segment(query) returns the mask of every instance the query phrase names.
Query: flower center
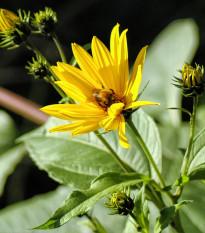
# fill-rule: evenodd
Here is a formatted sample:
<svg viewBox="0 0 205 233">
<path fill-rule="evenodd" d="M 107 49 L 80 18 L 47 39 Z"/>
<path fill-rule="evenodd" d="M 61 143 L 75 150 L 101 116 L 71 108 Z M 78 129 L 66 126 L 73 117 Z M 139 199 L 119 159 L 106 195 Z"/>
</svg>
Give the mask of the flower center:
<svg viewBox="0 0 205 233">
<path fill-rule="evenodd" d="M 112 104 L 117 103 L 124 103 L 125 105 L 125 97 L 121 97 L 117 94 L 111 89 L 94 89 L 93 92 L 93 97 L 94 97 L 96 102 L 97 102 L 99 106 L 103 108 L 103 110 L 107 111 L 107 110 Z"/>
</svg>

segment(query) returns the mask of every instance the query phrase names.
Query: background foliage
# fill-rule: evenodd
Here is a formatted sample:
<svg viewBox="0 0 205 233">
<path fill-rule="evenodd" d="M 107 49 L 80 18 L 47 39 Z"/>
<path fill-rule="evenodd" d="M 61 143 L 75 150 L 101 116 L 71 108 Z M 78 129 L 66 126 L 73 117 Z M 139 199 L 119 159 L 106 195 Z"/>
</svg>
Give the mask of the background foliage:
<svg viewBox="0 0 205 233">
<path fill-rule="evenodd" d="M 172 91 L 171 80 L 173 75 L 177 75 L 176 70 L 180 68 L 185 59 L 189 62 L 194 58 L 195 62 L 205 65 L 205 30 L 204 26 L 205 18 L 204 12 L 205 4 L 203 0 L 193 1 L 169 1 L 115 0 L 111 1 L 93 0 L 84 1 L 80 0 L 60 1 L 36 1 L 32 2 L 16 0 L 15 2 L 2 0 L 1 7 L 15 12 L 19 8 L 35 12 L 48 6 L 57 12 L 58 20 L 57 33 L 70 60 L 71 56 L 70 42 L 75 42 L 83 45 L 91 41 L 92 36 L 97 35 L 107 46 L 111 29 L 118 21 L 123 29 L 128 28 L 128 41 L 130 65 L 132 64 L 141 47 L 147 44 L 151 45 L 148 52 L 143 75 L 143 82 L 151 81 L 143 94 L 143 98 L 163 102 L 158 112 L 153 106 L 149 112 L 159 123 L 160 137 L 157 131 L 158 150 L 156 153 L 162 153 L 164 157 L 162 161 L 164 165 L 163 173 L 168 183 L 173 183 L 176 178 L 175 174 L 180 170 L 179 163 L 182 159 L 182 153 L 177 149 L 172 148 L 186 148 L 188 128 L 186 122 L 186 115 L 165 110 L 165 108 L 180 105 L 179 98 L 175 98 L 178 94 Z M 22 134 L 36 128 L 36 125 L 5 109 L 1 108 L 0 115 L 0 173 L 1 181 L 0 192 L 2 196 L 0 200 L 0 232 L 13 232 L 13 229 L 28 232 L 40 232 L 35 230 L 29 231 L 24 231 L 32 226 L 36 226 L 47 220 L 56 208 L 60 206 L 71 190 L 65 187 L 61 187 L 50 193 L 46 192 L 56 189 L 59 184 L 48 177 L 47 173 L 37 168 L 34 163 L 39 165 L 41 169 L 52 171 L 48 175 L 65 184 L 77 184 L 81 187 L 88 188 L 87 182 L 102 171 L 96 162 L 99 156 L 106 161 L 107 166 L 105 170 L 113 169 L 120 172 L 120 169 L 100 146 L 88 146 L 89 152 L 97 156 L 86 164 L 92 164 L 89 174 L 82 173 L 87 169 L 83 159 L 83 146 L 79 140 L 70 145 L 64 134 L 53 134 L 46 138 L 46 142 L 49 146 L 54 143 L 56 147 L 63 148 L 60 159 L 56 161 L 57 156 L 52 154 L 52 148 L 40 144 L 42 139 L 45 135 L 43 128 L 19 140 L 26 140 L 26 144 L 35 163 L 25 154 L 25 148 L 21 146 L 15 146 L 15 139 Z M 0 85 L 33 101 L 43 106 L 49 104 L 56 103 L 61 99 L 49 85 L 42 81 L 32 79 L 24 68 L 27 60 L 31 59 L 32 53 L 22 47 L 16 50 L 7 51 L 6 49 L 0 49 Z M 182 208 L 185 232 L 203 232 L 204 226 L 202 207 L 200 203 L 204 202 L 201 193 L 205 192 L 204 184 L 197 182 L 188 184 L 183 193 L 183 199 L 192 199 L 193 194 L 189 190 L 194 189 L 194 202 Z M 42 40 L 33 35 L 34 42 L 51 62 L 60 60 L 58 52 L 50 40 Z M 150 169 L 140 151 L 137 153 L 141 160 L 136 161 L 132 160 L 133 150 L 127 154 L 119 147 L 118 151 L 129 164 L 139 167 L 142 173 Z M 75 154 L 81 154 L 81 160 L 75 156 L 69 161 L 65 159 L 67 171 L 72 180 L 67 181 L 62 168 L 59 163 L 64 157 L 66 148 L 71 146 L 75 149 L 80 148 Z M 72 232 L 91 232 L 87 227 L 73 220 L 55 232 L 64 232 L 68 229 Z M 198 133 L 205 125 L 204 119 L 205 113 L 205 95 L 200 101 L 197 129 Z M 173 23 L 155 40 L 156 36 L 174 19 L 193 18 L 179 21 L 177 25 Z M 106 219 L 108 232 L 120 232 L 121 228 L 111 229 Z M 60 122 L 52 120 L 46 124 L 46 129 Z M 93 140 L 92 136 L 84 135 L 80 140 L 88 141 Z M 128 221 L 124 233 L 133 232 Z M 199 163 L 195 157 L 190 166 L 190 170 Z M 62 176 L 56 178 L 55 171 L 62 172 Z M 181 99 L 183 106 L 189 106 L 186 100 Z M 98 213 L 98 209 L 105 211 L 100 205 L 93 211 Z M 150 133 L 146 120 L 144 125 L 148 127 L 146 133 Z M 162 138 L 163 149 L 158 137 Z M 8 176 L 7 182 L 3 193 L 4 184 Z M 145 114 L 141 111 L 137 113 L 141 119 L 140 114 Z M 78 177 L 71 175 L 80 172 Z M 179 133 L 175 128 L 180 125 Z M 50 161 L 44 155 L 49 154 Z M 31 199 L 35 194 L 41 194 Z M 201 147 L 205 147 L 202 140 Z M 114 134 L 107 137 L 115 137 Z M 151 134 L 150 140 L 154 140 Z M 80 219 L 81 223 L 86 219 Z M 44 150 L 41 157 L 41 150 Z M 104 214 L 103 219 L 108 215 Z M 171 98 L 172 102 L 168 102 Z"/>
</svg>

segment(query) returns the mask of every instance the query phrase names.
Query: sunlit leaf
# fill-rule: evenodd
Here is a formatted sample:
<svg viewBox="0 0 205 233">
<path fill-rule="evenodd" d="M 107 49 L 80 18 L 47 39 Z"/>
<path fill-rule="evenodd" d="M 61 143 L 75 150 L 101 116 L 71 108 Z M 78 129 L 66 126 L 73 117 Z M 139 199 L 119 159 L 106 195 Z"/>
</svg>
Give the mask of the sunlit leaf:
<svg viewBox="0 0 205 233">
<path fill-rule="evenodd" d="M 160 106 L 158 110 L 152 107 L 148 107 L 146 108 L 149 113 L 154 116 L 160 121 L 165 122 L 170 122 L 174 125 L 178 125 L 180 121 L 180 111 L 165 110 L 168 108 L 173 107 L 180 107 L 180 90 L 172 85 L 173 81 L 172 82 L 173 76 L 181 78 L 180 74 L 177 70 L 181 69 L 185 61 L 189 63 L 191 62 L 195 54 L 198 47 L 199 41 L 199 35 L 198 28 L 195 22 L 191 19 L 180 19 L 182 20 L 177 20 L 171 23 L 157 36 L 148 49 L 144 67 L 143 71 L 142 86 L 149 80 L 150 80 L 149 86 L 143 94 L 143 99 L 155 101 L 160 103 Z"/>
<path fill-rule="evenodd" d="M 108 194 L 114 190 L 118 189 L 122 189 L 123 187 L 128 186 L 135 185 L 139 183 L 152 181 L 147 177 L 141 174 L 129 173 L 126 174 L 124 173 L 109 172 L 111 173 L 106 173 L 96 178 L 91 185 L 90 189 L 83 191 L 75 191 L 66 199 L 61 207 L 57 209 L 51 218 L 41 226 L 37 227 L 37 229 L 52 229 L 60 226 L 64 224 L 70 220 L 70 219 L 79 215 L 82 215 L 89 211 L 92 206 L 101 198 Z"/>
<path fill-rule="evenodd" d="M 0 196 L 2 195 L 4 188 L 4 186 L 9 175 L 13 172 L 15 168 L 27 152 L 24 145 L 22 144 L 20 144 L 5 152 L 0 156 Z"/>
</svg>

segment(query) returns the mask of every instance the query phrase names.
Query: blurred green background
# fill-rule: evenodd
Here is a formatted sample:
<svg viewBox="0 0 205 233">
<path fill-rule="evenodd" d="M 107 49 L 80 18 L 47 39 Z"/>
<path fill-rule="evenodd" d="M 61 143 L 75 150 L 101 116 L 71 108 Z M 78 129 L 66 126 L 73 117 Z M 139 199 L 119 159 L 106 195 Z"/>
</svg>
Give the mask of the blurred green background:
<svg viewBox="0 0 205 233">
<path fill-rule="evenodd" d="M 16 0 L 1 0 L 1 7 L 15 12 L 19 9 L 34 12 L 44 10 L 45 6 L 50 7 L 57 13 L 58 21 L 57 34 L 66 53 L 68 60 L 72 57 L 70 45 L 72 41 L 82 45 L 89 43 L 94 35 L 101 39 L 109 47 L 109 38 L 111 30 L 116 23 L 120 23 L 122 29 L 129 28 L 128 37 L 129 59 L 130 64 L 133 64 L 135 58 L 141 48 L 146 44 L 150 45 L 156 36 L 173 20 L 185 18 L 193 18 L 199 27 L 200 43 L 194 61 L 200 64 L 205 64 L 205 0 L 180 1 L 176 0 L 87 0 L 71 0 L 63 1 L 49 0 L 45 1 L 39 0 L 34 1 Z M 60 100 L 60 96 L 48 84 L 41 80 L 34 80 L 32 76 L 28 75 L 24 67 L 34 54 L 22 46 L 20 48 L 13 50 L 0 49 L 0 86 L 5 88 L 33 101 L 42 106 L 50 104 L 56 103 Z M 44 193 L 55 188 L 59 185 L 50 179 L 45 172 L 39 170 L 30 159 L 27 155 L 8 179 L 6 184 L 4 193 L 0 200 L 0 209 L 13 203 L 30 198 L 37 194 Z M 52 41 L 43 39 L 38 36 L 32 36 L 33 42 L 51 63 L 60 60 L 59 54 Z M 0 107 L 0 109 L 6 110 L 14 120 L 14 138 L 37 127 L 37 125 L 6 109 Z M 186 106 L 187 104 L 184 100 L 182 105 Z M 187 119 L 184 115 L 182 120 L 186 121 Z"/>
</svg>

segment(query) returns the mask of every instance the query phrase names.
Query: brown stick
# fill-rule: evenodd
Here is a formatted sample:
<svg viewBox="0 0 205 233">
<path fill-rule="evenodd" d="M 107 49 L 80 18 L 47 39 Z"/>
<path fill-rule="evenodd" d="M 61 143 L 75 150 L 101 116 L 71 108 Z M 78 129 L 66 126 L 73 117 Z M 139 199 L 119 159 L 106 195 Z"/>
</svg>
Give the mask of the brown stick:
<svg viewBox="0 0 205 233">
<path fill-rule="evenodd" d="M 40 125 L 46 122 L 49 116 L 39 110 L 40 106 L 16 94 L 1 87 L 0 88 L 0 105 L 7 109 L 12 111 L 35 123 Z"/>
</svg>

